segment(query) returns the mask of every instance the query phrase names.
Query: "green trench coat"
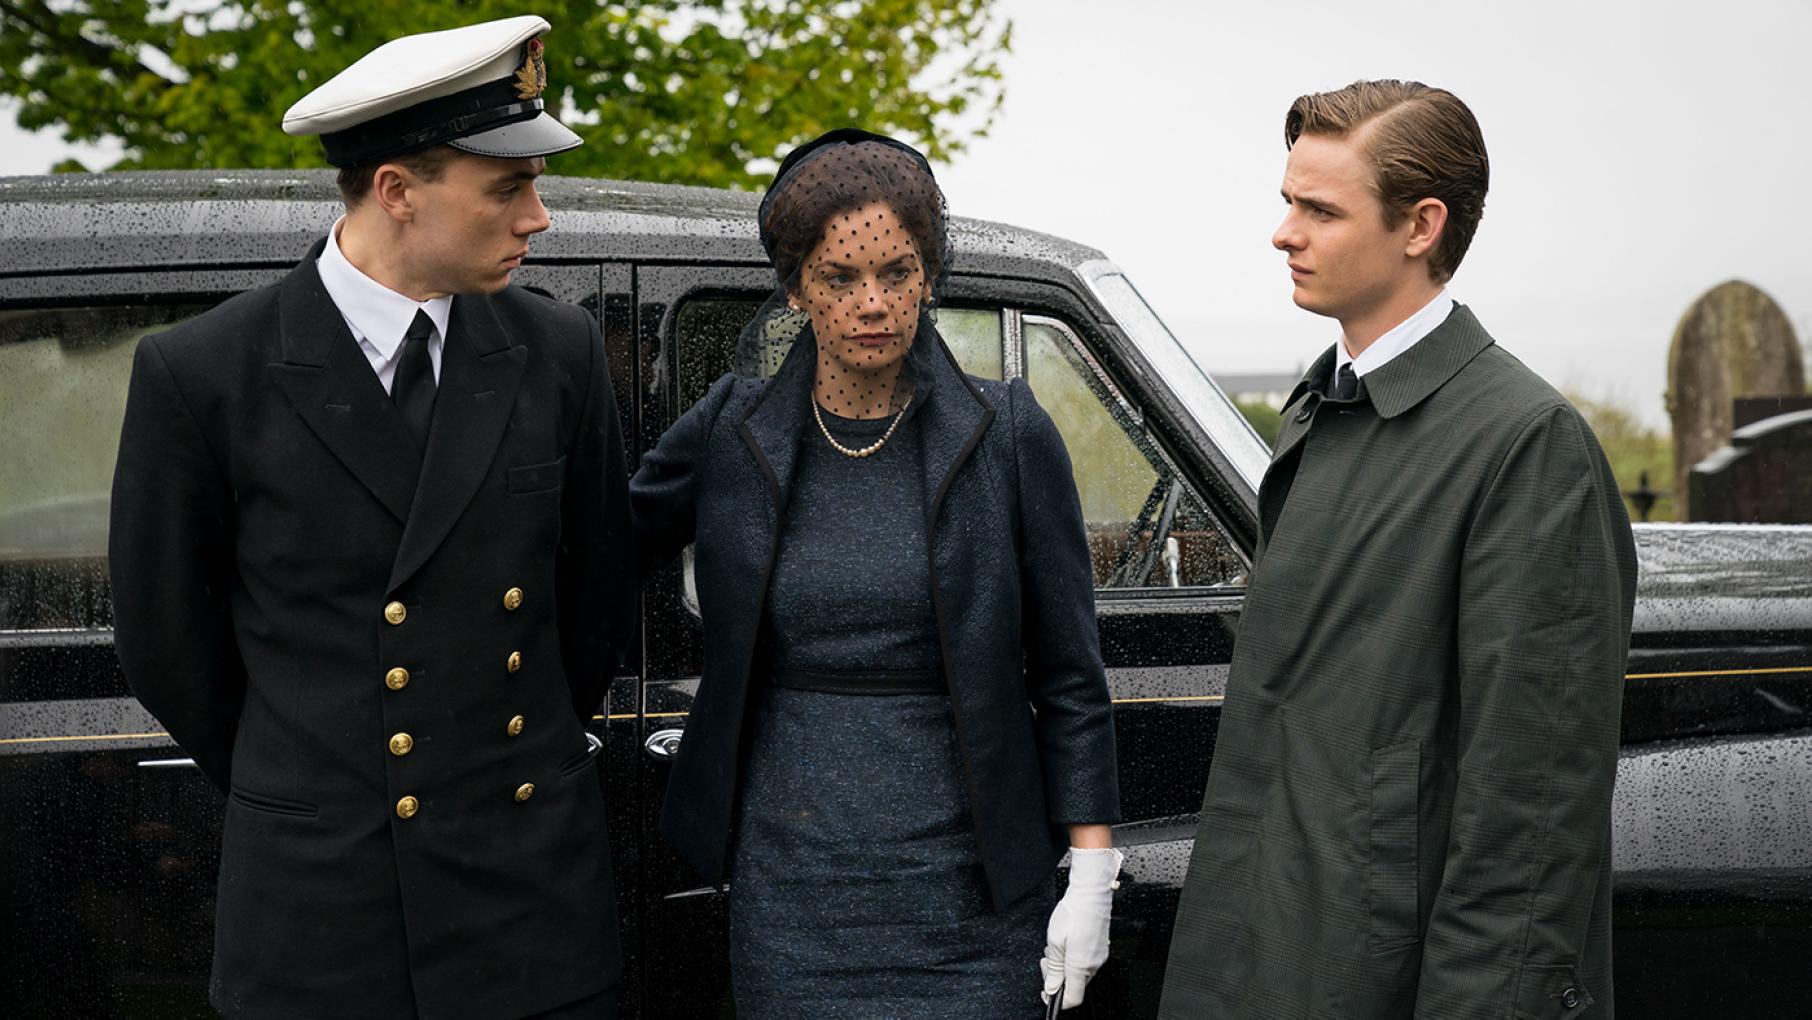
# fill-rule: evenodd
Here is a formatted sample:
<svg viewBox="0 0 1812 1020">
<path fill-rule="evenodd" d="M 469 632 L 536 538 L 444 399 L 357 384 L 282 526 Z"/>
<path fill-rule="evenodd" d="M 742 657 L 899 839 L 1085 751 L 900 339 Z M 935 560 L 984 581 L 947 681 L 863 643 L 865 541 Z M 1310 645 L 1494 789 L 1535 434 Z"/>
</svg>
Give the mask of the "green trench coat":
<svg viewBox="0 0 1812 1020">
<path fill-rule="evenodd" d="M 1610 811 L 1617 759 L 1621 697 L 1636 579 L 1634 543 L 1617 485 L 1593 433 L 1565 399 L 1495 343 L 1466 307 L 1458 306 L 1434 332 L 1364 379 L 1353 401 L 1323 399 L 1335 359 L 1330 348 L 1293 393 L 1260 496 L 1261 543 L 1237 641 L 1197 838 L 1175 926 L 1161 1008 L 1163 1018 L 1254 1017 L 1604 1018 L 1612 1016 Z"/>
</svg>

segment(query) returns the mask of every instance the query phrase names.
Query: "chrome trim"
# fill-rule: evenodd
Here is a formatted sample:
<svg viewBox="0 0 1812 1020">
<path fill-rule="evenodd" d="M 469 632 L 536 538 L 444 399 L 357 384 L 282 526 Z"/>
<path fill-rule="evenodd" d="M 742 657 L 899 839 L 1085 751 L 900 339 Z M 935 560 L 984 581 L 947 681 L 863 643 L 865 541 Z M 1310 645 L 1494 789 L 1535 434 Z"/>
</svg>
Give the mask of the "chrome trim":
<svg viewBox="0 0 1812 1020">
<path fill-rule="evenodd" d="M 1230 538 L 1230 530 L 1195 487 L 1189 483 L 1174 458 L 1147 426 L 1142 410 L 1131 402 L 1107 373 L 1076 331 L 1063 320 L 1029 313 L 1023 317 L 1026 324 L 1050 327 L 1061 334 L 1134 425 L 1150 451 L 1160 460 L 1160 479 L 1166 471 L 1170 478 L 1181 483 L 1188 494 L 1208 515 L 1220 530 L 1222 539 L 1238 558 L 1250 565 L 1244 551 Z M 1172 584 L 1174 588 L 1208 589 L 1229 587 L 1232 585 L 1189 585 Z M 1118 589 L 1097 588 L 1097 594 Z"/>
<path fill-rule="evenodd" d="M 644 743 L 645 751 L 657 760 L 669 761 L 677 754 L 683 735 L 683 730 L 675 728 L 659 730 L 649 736 Z"/>
<path fill-rule="evenodd" d="M 193 758 L 173 758 L 169 759 L 155 759 L 141 760 L 136 764 L 140 768 L 154 769 L 169 768 L 194 768 L 198 767 Z"/>
<path fill-rule="evenodd" d="M 114 631 L 110 628 L 56 628 L 52 629 L 0 629 L 0 649 L 85 646 L 111 646 L 114 642 Z"/>
<path fill-rule="evenodd" d="M 1096 258 L 1077 267 L 1075 272 L 1157 374 L 1163 385 L 1180 400 L 1253 492 L 1257 491 L 1271 457 L 1265 444 L 1190 349 L 1181 342 L 1145 300 L 1124 272 L 1111 261 Z M 1127 308 L 1124 297 L 1104 285 L 1111 279 L 1118 280 L 1137 302 L 1137 309 Z M 1136 323 L 1121 312 L 1141 311 Z"/>
<path fill-rule="evenodd" d="M 1216 586 L 1188 586 L 1177 588 L 1142 588 L 1096 589 L 1096 611 L 1099 616 L 1201 615 L 1237 613 L 1243 609 L 1244 589 L 1229 584 Z"/>
<path fill-rule="evenodd" d="M 697 587 L 695 568 L 695 544 L 688 544 L 681 552 L 681 568 L 682 572 L 680 598 L 685 609 L 697 620 L 703 621 Z"/>
<path fill-rule="evenodd" d="M 1002 308 L 1002 369 L 1003 381 L 1010 382 L 1025 375 L 1025 359 L 1023 325 L 1023 312 L 1014 308 Z"/>
</svg>

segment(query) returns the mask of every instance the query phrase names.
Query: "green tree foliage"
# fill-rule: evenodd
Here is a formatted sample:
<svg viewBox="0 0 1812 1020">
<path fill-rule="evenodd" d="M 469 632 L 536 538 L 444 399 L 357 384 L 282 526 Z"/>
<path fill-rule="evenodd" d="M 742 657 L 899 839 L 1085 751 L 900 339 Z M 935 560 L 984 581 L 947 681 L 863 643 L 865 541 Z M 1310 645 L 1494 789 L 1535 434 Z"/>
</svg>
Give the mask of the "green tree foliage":
<svg viewBox="0 0 1812 1020">
<path fill-rule="evenodd" d="M 1281 411 L 1260 400 L 1236 400 L 1235 405 L 1263 440 L 1267 447 L 1274 447 L 1277 435 L 1281 426 Z"/>
<path fill-rule="evenodd" d="M 532 4 L 554 26 L 546 40 L 550 107 L 587 139 L 586 147 L 555 158 L 559 173 L 725 186 L 754 186 L 787 147 L 833 127 L 853 124 L 917 140 L 933 160 L 946 160 L 990 127 L 1002 97 L 999 57 L 1010 46 L 1010 23 L 996 23 L 993 0 L 656 0 L 644 3 L 594 2 Z M 59 124 L 70 142 L 120 141 L 126 156 L 110 169 L 322 166 L 319 141 L 282 134 L 280 116 L 293 102 L 388 38 L 525 13 L 519 2 L 424 0 L 394 4 L 357 0 L 0 0 L 0 93 L 20 101 L 19 124 L 30 130 Z"/>
<path fill-rule="evenodd" d="M 1649 487 L 1657 492 L 1671 490 L 1673 476 L 1673 455 L 1671 434 L 1643 424 L 1630 409 L 1606 400 L 1595 400 L 1575 394 L 1567 394 L 1568 398 L 1581 413 L 1596 435 L 1604 450 L 1622 491 L 1626 494 L 1640 488 L 1642 473 L 1647 472 Z M 1677 504 L 1670 491 L 1654 505 L 1648 519 L 1652 521 L 1672 521 L 1677 519 Z M 1626 495 L 1626 506 L 1633 521 L 1641 519 Z"/>
</svg>

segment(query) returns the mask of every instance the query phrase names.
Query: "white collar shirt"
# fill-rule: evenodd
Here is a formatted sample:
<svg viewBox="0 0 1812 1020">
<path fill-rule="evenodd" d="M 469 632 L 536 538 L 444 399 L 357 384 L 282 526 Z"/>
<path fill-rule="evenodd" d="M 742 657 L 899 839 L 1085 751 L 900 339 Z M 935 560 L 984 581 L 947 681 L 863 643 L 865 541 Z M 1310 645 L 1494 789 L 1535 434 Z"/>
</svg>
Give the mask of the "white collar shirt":
<svg viewBox="0 0 1812 1020">
<path fill-rule="evenodd" d="M 1444 287 L 1434 299 L 1365 348 L 1356 359 L 1349 353 L 1343 337 L 1335 343 L 1336 359 L 1332 379 L 1338 379 L 1341 368 L 1350 363 L 1356 376 L 1360 378 L 1380 368 L 1424 338 L 1443 322 L 1451 312 L 1455 303 L 1448 290 Z"/>
<path fill-rule="evenodd" d="M 345 221 L 343 216 L 331 229 L 316 265 L 323 285 L 386 391 L 390 393 L 404 338 L 418 311 L 426 312 L 436 329 L 429 341 L 429 351 L 434 378 L 439 381 L 444 343 L 449 321 L 452 297 L 444 296 L 420 302 L 380 284 L 352 265 L 338 246 L 338 234 Z"/>
</svg>

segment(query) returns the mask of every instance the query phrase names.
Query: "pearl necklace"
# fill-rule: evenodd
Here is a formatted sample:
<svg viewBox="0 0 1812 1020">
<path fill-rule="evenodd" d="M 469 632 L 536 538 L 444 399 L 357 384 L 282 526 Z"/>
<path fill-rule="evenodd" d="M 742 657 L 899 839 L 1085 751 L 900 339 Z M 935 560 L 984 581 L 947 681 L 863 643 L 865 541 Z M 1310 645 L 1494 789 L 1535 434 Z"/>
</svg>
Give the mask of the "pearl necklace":
<svg viewBox="0 0 1812 1020">
<path fill-rule="evenodd" d="M 814 396 L 808 395 L 818 425 L 824 437 L 837 452 L 852 458 L 866 458 L 879 451 L 889 440 L 900 423 L 906 410 L 910 407 L 912 397 L 908 397 L 883 435 L 871 445 L 860 449 L 851 449 L 840 444 L 830 433 Z"/>
</svg>

